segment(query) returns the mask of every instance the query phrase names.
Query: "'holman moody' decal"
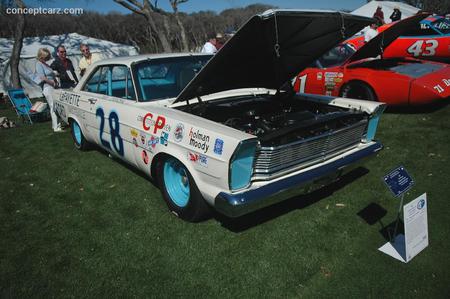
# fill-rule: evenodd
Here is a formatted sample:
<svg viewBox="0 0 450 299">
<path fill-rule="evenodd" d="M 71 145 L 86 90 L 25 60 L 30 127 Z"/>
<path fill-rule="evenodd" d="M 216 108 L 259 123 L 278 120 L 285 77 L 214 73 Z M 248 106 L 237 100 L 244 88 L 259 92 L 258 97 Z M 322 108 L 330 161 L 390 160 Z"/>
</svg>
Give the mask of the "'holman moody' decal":
<svg viewBox="0 0 450 299">
<path fill-rule="evenodd" d="M 200 149 L 205 153 L 207 153 L 209 148 L 210 136 L 203 133 L 199 130 L 197 128 L 196 132 L 192 126 L 189 132 L 189 136 L 190 140 L 189 141 L 189 145 L 195 148 Z"/>
</svg>

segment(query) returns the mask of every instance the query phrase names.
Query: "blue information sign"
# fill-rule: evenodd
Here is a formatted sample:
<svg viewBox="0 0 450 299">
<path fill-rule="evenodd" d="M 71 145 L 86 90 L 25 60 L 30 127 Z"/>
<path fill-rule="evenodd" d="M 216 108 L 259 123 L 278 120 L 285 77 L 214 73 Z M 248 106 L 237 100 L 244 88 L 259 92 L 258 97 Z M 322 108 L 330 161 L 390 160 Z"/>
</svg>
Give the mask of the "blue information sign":
<svg viewBox="0 0 450 299">
<path fill-rule="evenodd" d="M 399 166 L 399 167 L 395 169 L 385 176 L 383 177 L 383 181 L 384 181 L 392 193 L 397 197 L 407 191 L 414 185 L 414 181 L 403 166 Z"/>
</svg>

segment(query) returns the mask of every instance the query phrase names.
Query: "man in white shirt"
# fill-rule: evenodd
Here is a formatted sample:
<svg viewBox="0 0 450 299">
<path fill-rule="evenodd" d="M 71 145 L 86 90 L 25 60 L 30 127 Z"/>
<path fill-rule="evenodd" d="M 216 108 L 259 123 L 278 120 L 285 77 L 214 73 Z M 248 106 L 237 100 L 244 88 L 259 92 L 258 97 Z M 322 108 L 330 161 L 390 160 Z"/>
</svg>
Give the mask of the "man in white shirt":
<svg viewBox="0 0 450 299">
<path fill-rule="evenodd" d="M 202 53 L 213 54 L 217 52 L 216 43 L 217 43 L 216 36 L 215 34 L 209 34 L 208 36 L 209 40 L 205 43 L 201 51 Z"/>
<path fill-rule="evenodd" d="M 95 53 L 90 53 L 90 50 L 88 45 L 83 43 L 80 46 L 80 50 L 82 53 L 83 57 L 80 59 L 79 64 L 78 70 L 81 78 L 84 74 L 86 70 L 89 66 L 95 62 L 100 60 L 101 59 L 99 55 Z"/>
<path fill-rule="evenodd" d="M 364 42 L 366 43 L 379 34 L 377 30 L 378 26 L 376 23 L 372 23 L 374 24 L 371 24 L 369 29 L 365 32 L 364 37 Z"/>
</svg>

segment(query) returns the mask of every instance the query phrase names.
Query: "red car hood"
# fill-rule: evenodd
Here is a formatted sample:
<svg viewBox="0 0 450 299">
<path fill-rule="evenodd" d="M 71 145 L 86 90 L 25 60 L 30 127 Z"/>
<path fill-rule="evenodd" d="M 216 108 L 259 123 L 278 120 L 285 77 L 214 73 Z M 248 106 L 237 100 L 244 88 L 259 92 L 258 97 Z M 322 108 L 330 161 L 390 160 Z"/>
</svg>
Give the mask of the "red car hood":
<svg viewBox="0 0 450 299">
<path fill-rule="evenodd" d="M 351 56 L 347 62 L 348 63 L 368 58 L 375 57 L 382 54 L 385 48 L 386 48 L 395 40 L 405 32 L 412 26 L 417 25 L 422 20 L 426 18 L 430 14 L 419 14 L 400 21 L 387 28 L 372 39 L 364 45 Z"/>
</svg>

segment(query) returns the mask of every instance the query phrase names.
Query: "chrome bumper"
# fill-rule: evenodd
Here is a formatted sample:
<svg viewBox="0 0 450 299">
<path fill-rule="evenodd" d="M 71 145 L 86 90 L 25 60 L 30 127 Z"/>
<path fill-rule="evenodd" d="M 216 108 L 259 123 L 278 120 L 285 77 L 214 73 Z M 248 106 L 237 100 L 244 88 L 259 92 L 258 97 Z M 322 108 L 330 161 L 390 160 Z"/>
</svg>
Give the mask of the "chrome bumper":
<svg viewBox="0 0 450 299">
<path fill-rule="evenodd" d="M 374 154 L 383 148 L 381 143 L 376 142 L 366 148 L 362 149 L 343 158 L 331 162 L 324 165 L 299 174 L 282 179 L 255 189 L 234 194 L 222 192 L 216 196 L 214 206 L 217 211 L 229 217 L 238 217 L 251 212 L 295 196 L 321 187 L 335 180 L 342 175 L 344 170 L 349 170 L 354 167 L 348 167 L 357 165 L 364 159 Z"/>
</svg>

